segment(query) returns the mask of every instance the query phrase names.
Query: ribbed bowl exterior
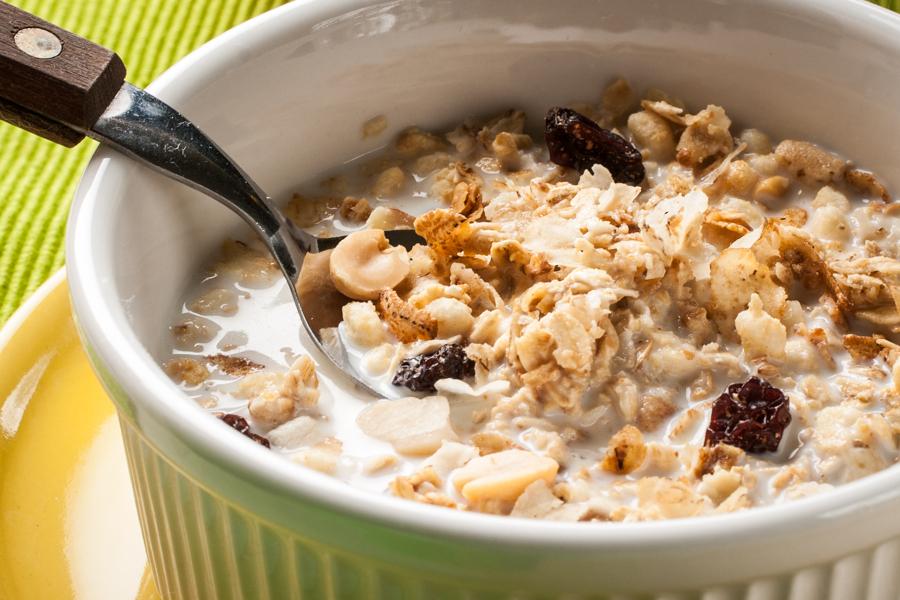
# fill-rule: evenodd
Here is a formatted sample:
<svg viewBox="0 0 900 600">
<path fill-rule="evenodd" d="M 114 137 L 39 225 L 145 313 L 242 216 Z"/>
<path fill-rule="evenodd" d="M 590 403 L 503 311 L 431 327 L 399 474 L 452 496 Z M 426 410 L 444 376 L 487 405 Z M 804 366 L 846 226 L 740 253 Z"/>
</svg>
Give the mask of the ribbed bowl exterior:
<svg viewBox="0 0 900 600">
<path fill-rule="evenodd" d="M 895 600 L 900 597 L 900 538 L 836 560 L 789 573 L 713 588 L 643 594 L 608 594 L 600 590 L 593 594 L 505 592 L 483 586 L 460 571 L 452 580 L 437 569 L 393 567 L 370 558 L 372 552 L 355 552 L 352 544 L 342 545 L 338 536 L 322 539 L 300 534 L 267 521 L 196 481 L 160 452 L 124 417 L 121 426 L 145 542 L 157 585 L 166 599 L 353 600 L 533 600 L 555 598 L 574 600 Z M 386 540 L 385 554 L 397 550 Z"/>
</svg>

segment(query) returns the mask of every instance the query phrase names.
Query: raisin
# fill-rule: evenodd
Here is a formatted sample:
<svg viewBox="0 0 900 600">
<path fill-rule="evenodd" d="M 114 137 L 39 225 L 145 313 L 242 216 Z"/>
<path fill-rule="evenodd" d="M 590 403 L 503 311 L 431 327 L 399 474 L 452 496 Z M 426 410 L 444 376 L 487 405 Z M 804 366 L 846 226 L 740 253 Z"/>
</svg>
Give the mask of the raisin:
<svg viewBox="0 0 900 600">
<path fill-rule="evenodd" d="M 601 127 L 589 118 L 571 109 L 559 107 L 549 109 L 545 119 L 545 139 L 550 155 L 550 160 L 557 165 L 576 169 L 580 172 L 592 168 L 594 164 L 600 164 L 607 168 L 615 181 L 632 185 L 639 185 L 645 177 L 645 171 L 640 152 L 634 145 L 621 136 Z"/>
<path fill-rule="evenodd" d="M 475 368 L 475 363 L 465 352 L 462 346 L 458 344 L 446 344 L 432 352 L 407 358 L 401 361 L 392 381 L 393 385 L 404 386 L 413 391 L 435 391 L 434 385 L 436 381 L 446 378 L 460 379 L 474 376 Z"/>
<path fill-rule="evenodd" d="M 245 418 L 235 414 L 220 414 L 216 416 L 227 425 L 257 443 L 267 448 L 270 448 L 270 443 L 268 439 L 263 436 L 254 433 L 250 431 L 250 427 Z"/>
<path fill-rule="evenodd" d="M 714 446 L 720 442 L 731 445 L 752 453 L 776 452 L 784 431 L 791 421 L 789 401 L 782 391 L 757 377 L 751 377 L 747 382 L 731 384 L 715 401 L 712 408 L 710 422 L 705 439 L 705 446 Z"/>
</svg>

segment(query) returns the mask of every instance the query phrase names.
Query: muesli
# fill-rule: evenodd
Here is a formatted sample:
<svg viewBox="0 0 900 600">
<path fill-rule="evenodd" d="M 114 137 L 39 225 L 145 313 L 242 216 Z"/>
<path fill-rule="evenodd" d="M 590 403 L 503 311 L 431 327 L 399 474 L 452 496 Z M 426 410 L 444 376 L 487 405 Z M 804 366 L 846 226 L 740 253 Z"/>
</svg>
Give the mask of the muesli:
<svg viewBox="0 0 900 600">
<path fill-rule="evenodd" d="M 400 132 L 385 151 L 296 196 L 286 209 L 292 220 L 316 234 L 353 233 L 319 261 L 328 296 L 343 305 L 331 338 L 343 342 L 358 369 L 386 398 L 364 397 L 302 348 L 299 326 L 273 262 L 254 242 L 229 241 L 172 326 L 174 351 L 163 367 L 186 392 L 229 425 L 295 462 L 376 491 L 454 509 L 564 521 L 638 521 L 731 512 L 815 494 L 888 467 L 897 460 L 900 395 L 900 211 L 879 179 L 838 155 L 803 140 L 772 141 L 760 129 L 737 129 L 721 106 L 691 108 L 655 89 L 637 97 L 625 80 L 616 80 L 597 103 L 551 108 L 545 116 L 543 136 L 529 134 L 524 113 L 514 110 L 485 121 L 467 121 L 443 135 L 413 128 Z M 428 243 L 408 249 L 388 245 L 382 230 L 411 227 Z M 380 117 L 363 126 L 366 136 L 382 135 L 390 124 Z"/>
</svg>

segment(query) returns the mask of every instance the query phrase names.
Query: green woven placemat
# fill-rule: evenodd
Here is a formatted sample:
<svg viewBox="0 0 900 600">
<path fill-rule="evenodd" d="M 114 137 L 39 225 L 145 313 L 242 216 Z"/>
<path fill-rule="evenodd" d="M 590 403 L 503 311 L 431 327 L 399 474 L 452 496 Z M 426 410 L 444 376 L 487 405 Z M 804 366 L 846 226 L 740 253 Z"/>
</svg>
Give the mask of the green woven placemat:
<svg viewBox="0 0 900 600">
<path fill-rule="evenodd" d="M 65 149 L 0 122 L 0 323 L 6 320 L 28 295 L 63 264 L 63 235 L 69 204 L 78 180 L 96 146 L 96 142 L 84 141 L 75 149 Z M 287 0 L 11 0 L 12 4 L 118 52 L 128 68 L 128 80 L 140 86 L 146 85 L 173 63 L 209 39 L 243 21 L 285 2 Z"/>
<path fill-rule="evenodd" d="M 0 122 L 0 323 L 6 320 L 25 298 L 63 263 L 63 235 L 68 206 L 78 179 L 95 147 L 95 142 L 84 142 L 75 150 L 66 150 Z M 142 87 L 184 55 L 215 35 L 255 15 L 281 4 L 286 0 L 13 0 L 13 4 L 118 52 L 128 67 L 128 80 Z M 878 4 L 897 11 L 900 0 L 878 0 Z"/>
</svg>

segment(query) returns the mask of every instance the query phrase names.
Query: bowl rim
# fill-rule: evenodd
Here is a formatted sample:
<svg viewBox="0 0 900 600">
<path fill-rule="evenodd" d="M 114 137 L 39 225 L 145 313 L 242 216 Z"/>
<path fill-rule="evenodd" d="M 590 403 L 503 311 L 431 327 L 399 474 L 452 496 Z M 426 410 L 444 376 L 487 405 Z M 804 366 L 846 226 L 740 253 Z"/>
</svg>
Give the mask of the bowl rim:
<svg viewBox="0 0 900 600">
<path fill-rule="evenodd" d="M 721 543 L 736 538 L 762 540 L 774 526 L 782 533 L 808 531 L 810 527 L 833 522 L 857 511 L 900 500 L 900 465 L 814 496 L 730 514 L 649 522 L 563 523 L 449 510 L 359 489 L 312 470 L 302 468 L 217 425 L 167 377 L 128 327 L 118 327 L 125 319 L 123 307 L 104 298 L 104 277 L 90 259 L 94 232 L 102 228 L 102 203 L 96 202 L 107 174 L 133 166 L 130 160 L 100 146 L 87 167 L 76 192 L 67 226 L 66 247 L 68 277 L 76 318 L 85 341 L 128 396 L 176 436 L 246 480 L 292 498 L 311 500 L 352 516 L 411 531 L 485 543 L 600 550 L 620 550 L 652 546 L 658 549 Z M 146 88 L 176 106 L 191 91 L 256 51 L 273 48 L 296 31 L 374 5 L 395 3 L 366 0 L 296 0 L 245 22 L 211 40 L 176 63 Z M 754 8 L 774 7 L 818 18 L 844 19 L 854 24 L 853 34 L 864 30 L 883 41 L 900 40 L 900 16 L 865 0 L 756 0 Z"/>
</svg>

